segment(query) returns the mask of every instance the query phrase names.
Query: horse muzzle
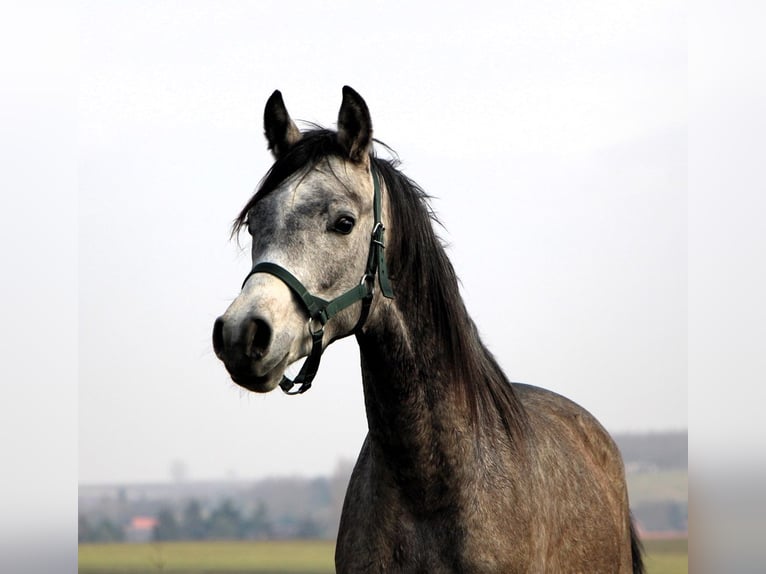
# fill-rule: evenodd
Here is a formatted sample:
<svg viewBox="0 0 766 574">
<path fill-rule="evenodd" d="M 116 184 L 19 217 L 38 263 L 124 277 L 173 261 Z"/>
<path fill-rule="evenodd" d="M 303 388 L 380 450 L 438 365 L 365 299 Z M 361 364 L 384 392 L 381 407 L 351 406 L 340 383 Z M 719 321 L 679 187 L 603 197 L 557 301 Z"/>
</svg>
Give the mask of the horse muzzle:
<svg viewBox="0 0 766 574">
<path fill-rule="evenodd" d="M 287 362 L 287 353 L 282 356 L 272 348 L 273 338 L 273 330 L 264 318 L 249 316 L 238 321 L 225 315 L 216 319 L 213 330 L 212 341 L 216 355 L 224 364 L 233 381 L 243 387 L 254 392 L 269 392 L 279 384 Z"/>
</svg>

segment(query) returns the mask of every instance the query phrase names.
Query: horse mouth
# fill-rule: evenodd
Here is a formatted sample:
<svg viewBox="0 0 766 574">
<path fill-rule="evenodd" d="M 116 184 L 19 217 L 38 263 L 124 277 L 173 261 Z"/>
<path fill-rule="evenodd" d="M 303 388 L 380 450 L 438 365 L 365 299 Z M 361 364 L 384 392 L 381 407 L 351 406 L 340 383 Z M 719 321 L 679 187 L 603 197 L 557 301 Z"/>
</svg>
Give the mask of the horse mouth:
<svg viewBox="0 0 766 574">
<path fill-rule="evenodd" d="M 278 384 L 280 379 L 269 376 L 265 376 L 261 377 L 244 375 L 231 375 L 232 380 L 238 385 L 252 392 L 259 393 L 267 393 L 273 390 Z"/>
<path fill-rule="evenodd" d="M 268 372 L 262 375 L 258 375 L 249 370 L 242 372 L 236 372 L 228 371 L 233 382 L 242 387 L 252 392 L 259 393 L 267 393 L 275 389 L 281 381 L 287 364 L 287 357 L 285 357 Z"/>
</svg>

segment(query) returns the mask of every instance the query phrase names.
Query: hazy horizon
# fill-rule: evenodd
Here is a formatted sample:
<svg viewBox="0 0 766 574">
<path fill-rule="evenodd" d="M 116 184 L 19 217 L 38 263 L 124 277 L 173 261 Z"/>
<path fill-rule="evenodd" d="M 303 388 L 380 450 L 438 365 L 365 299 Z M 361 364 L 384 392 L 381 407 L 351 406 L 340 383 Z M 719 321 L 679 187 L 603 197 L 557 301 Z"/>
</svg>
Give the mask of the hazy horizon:
<svg viewBox="0 0 766 574">
<path fill-rule="evenodd" d="M 221 476 L 194 476 L 193 469 L 185 468 L 183 472 L 188 473 L 185 477 L 172 476 L 177 470 L 172 462 L 169 466 L 167 476 L 163 478 L 151 479 L 143 479 L 127 482 L 123 481 L 101 482 L 87 482 L 79 481 L 78 486 L 87 488 L 131 486 L 144 486 L 182 484 L 229 482 L 252 482 L 298 478 L 308 479 L 333 476 L 342 468 L 348 468 L 356 462 L 356 458 L 339 458 L 328 472 L 303 472 L 278 474 L 279 473 L 256 476 L 225 475 Z M 639 431 L 624 433 L 613 433 L 613 436 L 669 434 L 684 433 L 688 434 L 688 429 L 671 429 L 664 431 Z"/>
</svg>

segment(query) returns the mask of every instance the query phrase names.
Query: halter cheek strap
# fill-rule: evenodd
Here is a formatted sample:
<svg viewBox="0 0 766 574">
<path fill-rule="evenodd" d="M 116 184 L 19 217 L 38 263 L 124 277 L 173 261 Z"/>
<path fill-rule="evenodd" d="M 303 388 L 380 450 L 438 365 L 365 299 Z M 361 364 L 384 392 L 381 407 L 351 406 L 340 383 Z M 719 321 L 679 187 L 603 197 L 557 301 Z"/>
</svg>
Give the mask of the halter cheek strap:
<svg viewBox="0 0 766 574">
<path fill-rule="evenodd" d="M 339 296 L 329 301 L 311 294 L 305 286 L 291 273 L 279 265 L 268 262 L 262 262 L 255 265 L 243 281 L 243 288 L 248 279 L 255 273 L 265 273 L 275 276 L 286 284 L 301 302 L 309 317 L 308 327 L 312 338 L 312 348 L 298 375 L 292 380 L 284 375 L 279 385 L 285 393 L 292 395 L 304 393 L 309 389 L 318 370 L 323 348 L 324 325 L 335 315 L 358 301 L 362 301 L 362 312 L 353 333 L 360 329 L 366 320 L 373 295 L 376 275 L 382 294 L 388 298 L 393 298 L 393 292 L 388 275 L 384 251 L 384 227 L 382 223 L 382 205 L 379 179 L 376 169 L 371 165 L 374 190 L 373 206 L 374 224 L 371 236 L 367 264 L 360 283 Z M 291 390 L 296 384 L 300 386 L 296 391 Z"/>
</svg>

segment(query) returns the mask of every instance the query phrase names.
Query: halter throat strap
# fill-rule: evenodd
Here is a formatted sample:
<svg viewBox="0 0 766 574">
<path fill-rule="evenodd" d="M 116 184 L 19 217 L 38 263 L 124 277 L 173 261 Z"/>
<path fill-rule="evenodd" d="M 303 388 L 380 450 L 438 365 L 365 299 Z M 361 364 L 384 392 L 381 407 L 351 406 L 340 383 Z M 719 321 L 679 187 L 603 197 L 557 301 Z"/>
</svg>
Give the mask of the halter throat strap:
<svg viewBox="0 0 766 574">
<path fill-rule="evenodd" d="M 242 288 L 254 273 L 266 273 L 276 277 L 286 284 L 301 302 L 309 317 L 308 327 L 312 340 L 312 348 L 298 375 L 292 381 L 284 374 L 279 387 L 288 395 L 302 394 L 309 389 L 318 370 L 323 348 L 324 326 L 331 318 L 358 301 L 362 301 L 362 309 L 359 320 L 352 333 L 360 330 L 367 318 L 374 291 L 375 281 L 377 277 L 381 292 L 386 298 L 393 298 L 393 290 L 390 283 L 385 257 L 384 228 L 382 221 L 382 203 L 379 176 L 371 162 L 370 167 L 374 186 L 373 209 L 374 222 L 371 235 L 366 268 L 359 284 L 330 301 L 311 294 L 298 278 L 281 266 L 268 262 L 262 262 L 255 265 L 246 277 L 243 283 Z M 292 390 L 296 384 L 298 389 Z"/>
</svg>

